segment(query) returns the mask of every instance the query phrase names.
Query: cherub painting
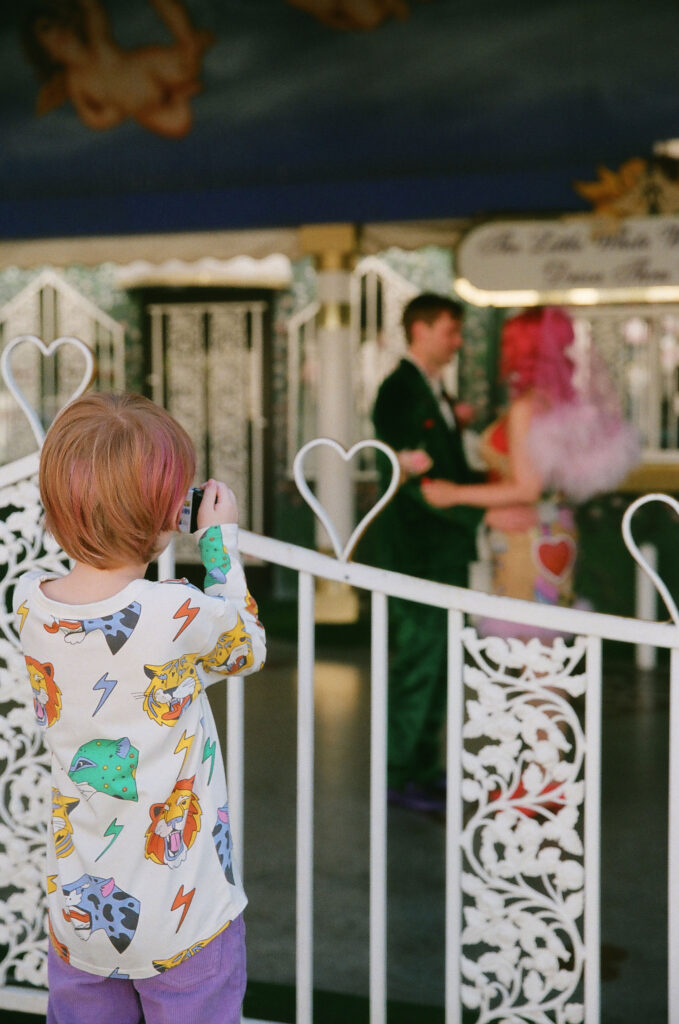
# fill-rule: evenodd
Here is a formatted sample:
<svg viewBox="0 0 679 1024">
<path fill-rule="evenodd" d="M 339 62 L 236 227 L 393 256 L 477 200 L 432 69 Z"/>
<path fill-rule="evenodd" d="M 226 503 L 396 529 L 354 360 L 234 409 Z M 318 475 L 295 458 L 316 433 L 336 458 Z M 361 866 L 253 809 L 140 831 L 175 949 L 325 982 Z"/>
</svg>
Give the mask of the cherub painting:
<svg viewBox="0 0 679 1024">
<path fill-rule="evenodd" d="M 149 0 L 172 35 L 172 42 L 124 49 L 115 40 L 107 13 L 100 0 L 39 0 L 28 7 L 23 18 L 23 46 L 42 83 L 37 102 L 37 112 L 43 114 L 70 100 L 83 123 L 92 129 L 103 130 L 111 128 L 130 118 L 148 130 L 168 138 L 182 138 L 190 131 L 193 121 L 191 100 L 201 89 L 199 76 L 204 52 L 213 40 L 211 33 L 194 27 L 182 0 Z"/>
</svg>

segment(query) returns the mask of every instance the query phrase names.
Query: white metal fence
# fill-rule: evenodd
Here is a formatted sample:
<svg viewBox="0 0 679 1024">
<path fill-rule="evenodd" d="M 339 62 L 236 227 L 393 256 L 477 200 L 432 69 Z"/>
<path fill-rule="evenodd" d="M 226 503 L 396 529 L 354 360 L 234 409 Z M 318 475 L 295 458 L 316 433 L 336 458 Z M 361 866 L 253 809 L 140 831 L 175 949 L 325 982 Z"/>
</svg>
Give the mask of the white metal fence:
<svg viewBox="0 0 679 1024">
<path fill-rule="evenodd" d="M 350 562 L 351 548 L 335 538 L 336 558 L 242 530 L 242 553 L 298 573 L 297 888 L 296 990 L 298 1024 L 312 1022 L 313 964 L 315 582 L 319 579 L 345 583 L 371 593 L 371 649 L 370 900 L 370 1021 L 379 1024 L 386 1022 L 387 892 L 386 730 L 389 597 L 401 597 L 447 610 L 449 691 L 447 734 L 446 911 L 446 1024 L 460 1024 L 463 1010 L 475 1022 L 518 1021 L 597 1024 L 599 1020 L 599 875 L 602 640 L 670 648 L 671 748 L 669 815 L 669 963 L 679 955 L 679 819 L 675 811 L 679 784 L 679 636 L 676 624 L 662 624 L 500 598 Z M 0 659 L 0 854 L 5 880 L 0 912 L 0 1007 L 39 1013 L 46 1003 L 43 867 L 49 771 L 32 721 L 16 627 L 7 609 L 14 580 L 30 567 L 57 568 L 65 558 L 42 534 L 36 477 L 37 454 L 0 469 Z M 242 863 L 243 783 L 243 682 L 237 678 L 228 681 L 227 763 L 233 832 Z M 551 628 L 569 635 L 552 643 L 479 637 L 471 623 L 477 615 Z M 669 971 L 669 1021 L 679 1020 L 679 974 Z M 170 555 L 161 566 L 161 576 L 171 572 Z"/>
<path fill-rule="evenodd" d="M 333 558 L 246 532 L 241 538 L 242 551 L 299 573 L 297 1003 L 299 1024 L 310 1022 L 312 999 L 313 757 L 314 579 L 339 581 L 370 591 L 372 607 L 371 678 L 370 1024 L 381 1024 L 386 1018 L 386 741 L 388 596 L 401 597 L 448 610 L 449 707 L 448 712 L 448 813 L 446 831 L 446 1022 L 459 1023 L 463 1007 L 478 1011 L 477 1020 L 599 1022 L 599 874 L 602 640 L 673 648 L 679 640 L 675 626 L 497 598 Z M 488 616 L 573 633 L 573 639 L 547 646 L 537 640 L 526 642 L 479 638 L 464 616 Z M 670 814 L 670 957 L 679 950 L 679 927 L 673 894 L 679 892 L 679 840 L 677 820 Z M 679 739 L 679 662 L 673 649 L 670 672 L 672 735 Z M 675 742 L 670 783 L 670 809 L 679 789 L 679 746 Z M 671 981 L 669 1021 L 679 1020 L 679 982 Z M 582 723 L 570 699 L 583 696 L 585 707 Z"/>
</svg>

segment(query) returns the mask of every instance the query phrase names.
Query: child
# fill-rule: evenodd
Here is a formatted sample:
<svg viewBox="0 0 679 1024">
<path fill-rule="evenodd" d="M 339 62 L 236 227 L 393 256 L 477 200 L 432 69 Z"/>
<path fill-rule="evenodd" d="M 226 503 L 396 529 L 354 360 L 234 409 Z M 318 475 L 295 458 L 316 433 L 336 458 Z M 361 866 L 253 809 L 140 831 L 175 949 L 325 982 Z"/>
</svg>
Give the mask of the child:
<svg viewBox="0 0 679 1024">
<path fill-rule="evenodd" d="M 205 593 L 184 581 L 154 582 L 144 579 L 146 566 L 169 542 L 194 473 L 195 454 L 187 433 L 162 409 L 140 396 L 91 394 L 72 402 L 56 418 L 45 439 L 40 462 L 40 487 L 46 527 L 75 563 L 68 574 L 28 573 L 16 584 L 14 606 L 33 694 L 33 707 L 51 757 L 52 805 L 51 838 L 47 845 L 47 887 L 50 931 L 48 1024 L 131 1024 L 175 1021 L 238 1022 L 245 986 L 244 891 L 233 859 L 223 762 L 205 687 L 231 674 L 257 672 L 265 658 L 264 632 L 247 588 L 237 549 L 237 506 L 227 485 L 209 479 L 198 513 L 197 541 L 205 570 Z"/>
</svg>

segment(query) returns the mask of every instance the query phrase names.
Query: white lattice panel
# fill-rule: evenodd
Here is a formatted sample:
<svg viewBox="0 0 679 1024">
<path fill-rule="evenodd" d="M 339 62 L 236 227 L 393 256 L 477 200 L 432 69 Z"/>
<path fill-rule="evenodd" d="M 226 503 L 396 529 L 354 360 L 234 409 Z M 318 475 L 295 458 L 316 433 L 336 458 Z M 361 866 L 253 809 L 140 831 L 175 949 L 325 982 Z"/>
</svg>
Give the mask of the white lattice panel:
<svg viewBox="0 0 679 1024">
<path fill-rule="evenodd" d="M 679 308 L 671 305 L 640 305 L 634 306 L 573 307 L 568 310 L 573 317 L 576 333 L 576 350 L 583 355 L 588 345 L 600 355 L 611 376 L 622 407 L 637 429 L 641 438 L 646 461 L 679 455 Z"/>
<path fill-rule="evenodd" d="M 238 498 L 242 523 L 258 530 L 262 528 L 263 459 L 262 454 L 263 411 L 262 406 L 263 340 L 262 323 L 265 307 L 261 302 L 154 304 L 148 308 L 151 316 L 154 399 L 182 423 L 194 443 L 197 456 L 196 478 L 200 482 L 212 474 L 228 480 Z M 195 545 L 189 538 L 180 538 L 177 544 L 177 559 L 190 562 L 196 560 Z"/>
</svg>

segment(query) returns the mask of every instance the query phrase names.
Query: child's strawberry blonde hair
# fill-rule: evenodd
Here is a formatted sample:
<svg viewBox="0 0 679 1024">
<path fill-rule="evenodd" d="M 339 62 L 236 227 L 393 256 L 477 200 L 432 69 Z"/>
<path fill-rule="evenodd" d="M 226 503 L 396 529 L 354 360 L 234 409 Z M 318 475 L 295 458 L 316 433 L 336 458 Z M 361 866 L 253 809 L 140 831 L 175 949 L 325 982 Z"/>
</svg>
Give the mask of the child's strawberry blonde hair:
<svg viewBox="0 0 679 1024">
<path fill-rule="evenodd" d="M 160 531 L 176 529 L 178 511 L 195 474 L 195 451 L 187 432 L 163 409 L 140 395 L 91 393 L 71 402 L 56 418 L 46 435 L 41 454 L 39 480 L 41 497 L 45 512 L 45 527 L 71 558 L 103 570 L 147 562 L 158 553 L 155 549 Z"/>
</svg>

